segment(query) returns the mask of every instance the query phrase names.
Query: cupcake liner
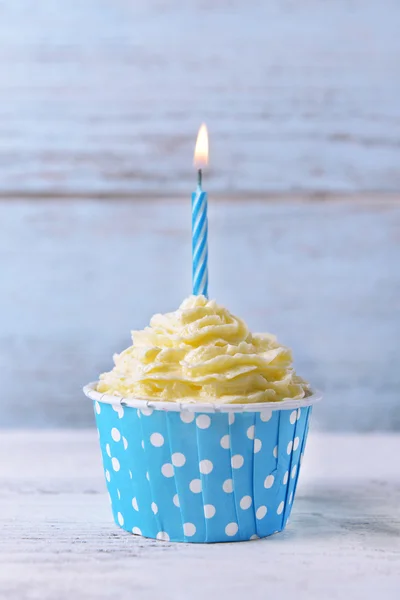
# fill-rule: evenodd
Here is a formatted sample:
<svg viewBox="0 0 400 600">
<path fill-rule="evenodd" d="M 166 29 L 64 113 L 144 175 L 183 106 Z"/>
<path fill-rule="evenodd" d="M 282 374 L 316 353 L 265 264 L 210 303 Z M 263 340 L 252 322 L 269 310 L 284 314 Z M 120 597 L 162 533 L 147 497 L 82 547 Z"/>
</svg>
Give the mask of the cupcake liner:
<svg viewBox="0 0 400 600">
<path fill-rule="evenodd" d="M 85 388 L 85 393 L 93 399 L 107 486 L 109 493 L 115 522 L 127 531 L 147 537 L 165 540 L 202 543 L 209 542 L 243 541 L 268 536 L 284 528 L 291 512 L 307 435 L 312 402 L 318 399 L 315 394 L 305 402 L 297 401 L 297 409 L 293 402 L 258 405 L 258 410 L 242 410 L 246 405 L 230 405 L 231 410 L 219 410 L 217 405 L 207 405 L 209 412 L 197 411 L 198 406 L 187 403 L 178 408 L 173 403 L 170 411 L 143 400 L 131 401 L 102 395 L 94 391 L 93 385 Z"/>
</svg>

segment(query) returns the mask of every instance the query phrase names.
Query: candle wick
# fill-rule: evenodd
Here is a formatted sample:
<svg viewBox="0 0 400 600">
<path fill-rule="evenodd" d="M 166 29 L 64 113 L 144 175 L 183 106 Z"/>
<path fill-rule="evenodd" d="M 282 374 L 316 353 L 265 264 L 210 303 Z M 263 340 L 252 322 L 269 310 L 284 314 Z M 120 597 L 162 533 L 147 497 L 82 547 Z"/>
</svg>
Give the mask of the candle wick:
<svg viewBox="0 0 400 600">
<path fill-rule="evenodd" d="M 202 171 L 200 168 L 198 171 L 198 187 L 202 188 L 201 187 L 202 183 Z"/>
</svg>

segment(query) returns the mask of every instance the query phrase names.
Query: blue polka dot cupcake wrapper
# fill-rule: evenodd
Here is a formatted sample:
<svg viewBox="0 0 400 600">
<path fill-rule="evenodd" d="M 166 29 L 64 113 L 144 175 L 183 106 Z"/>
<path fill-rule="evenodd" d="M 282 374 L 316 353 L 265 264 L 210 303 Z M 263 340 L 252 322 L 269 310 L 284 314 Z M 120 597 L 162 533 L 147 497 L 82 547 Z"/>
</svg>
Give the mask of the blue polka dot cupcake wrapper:
<svg viewBox="0 0 400 600">
<path fill-rule="evenodd" d="M 267 409 L 256 412 L 204 412 L 155 410 L 143 404 L 143 409 L 106 403 L 95 400 L 94 406 L 102 454 L 105 476 L 115 522 L 124 529 L 132 533 L 162 540 L 202 543 L 240 541 L 261 538 L 280 531 L 285 527 L 292 508 L 304 450 L 312 406 L 277 410 Z"/>
</svg>

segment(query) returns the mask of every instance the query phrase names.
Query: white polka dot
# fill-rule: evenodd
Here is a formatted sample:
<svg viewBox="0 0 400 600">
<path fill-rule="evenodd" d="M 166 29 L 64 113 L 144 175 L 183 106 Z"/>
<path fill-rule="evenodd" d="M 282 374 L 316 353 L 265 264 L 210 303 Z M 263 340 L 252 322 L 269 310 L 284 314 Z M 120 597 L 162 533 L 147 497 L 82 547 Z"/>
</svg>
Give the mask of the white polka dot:
<svg viewBox="0 0 400 600">
<path fill-rule="evenodd" d="M 238 524 L 235 522 L 230 522 L 225 528 L 225 532 L 227 536 L 231 537 L 235 535 L 238 531 Z"/>
<path fill-rule="evenodd" d="M 120 464 L 118 459 L 114 457 L 111 460 L 114 471 L 116 471 L 116 472 L 120 470 Z"/>
<path fill-rule="evenodd" d="M 113 410 L 118 413 L 118 416 L 121 420 L 124 414 L 124 410 L 122 406 L 120 405 L 112 405 Z"/>
<path fill-rule="evenodd" d="M 272 409 L 266 409 L 260 412 L 260 417 L 261 421 L 266 422 L 267 422 L 271 419 L 272 415 Z"/>
<path fill-rule="evenodd" d="M 254 439 L 255 433 L 255 429 L 254 424 L 247 429 L 247 437 L 252 440 Z"/>
<path fill-rule="evenodd" d="M 172 460 L 172 464 L 176 467 L 181 467 L 184 465 L 186 461 L 186 456 L 185 458 L 184 454 L 177 452 L 178 453 L 173 453 L 171 458 Z"/>
<path fill-rule="evenodd" d="M 260 539 L 258 535 L 256 534 L 254 534 L 248 539 L 253 540 Z"/>
<path fill-rule="evenodd" d="M 132 533 L 136 535 L 142 535 L 142 533 L 140 529 L 141 528 L 135 527 L 132 528 Z"/>
<path fill-rule="evenodd" d="M 100 405 L 98 401 L 96 401 L 95 404 L 95 409 L 97 414 L 100 414 L 101 413 L 101 409 Z"/>
<path fill-rule="evenodd" d="M 256 518 L 259 520 L 263 519 L 267 513 L 267 507 L 264 505 L 263 505 L 259 507 L 256 512 Z"/>
<path fill-rule="evenodd" d="M 198 428 L 202 429 L 206 429 L 210 426 L 211 422 L 211 420 L 209 416 L 207 415 L 199 415 L 196 419 L 196 424 Z"/>
<path fill-rule="evenodd" d="M 169 536 L 166 532 L 162 531 L 161 531 L 157 533 L 156 538 L 156 539 L 164 541 L 168 541 L 170 540 Z"/>
<path fill-rule="evenodd" d="M 286 471 L 283 478 L 283 484 L 286 485 L 288 481 L 289 473 L 290 472 Z"/>
<path fill-rule="evenodd" d="M 141 409 L 141 414 L 145 416 L 149 416 L 152 415 L 153 411 L 153 409 L 148 407 Z"/>
<path fill-rule="evenodd" d="M 267 489 L 271 488 L 273 486 L 274 482 L 274 475 L 268 475 L 265 480 L 264 483 L 264 487 Z"/>
<path fill-rule="evenodd" d="M 142 440 L 141 443 L 142 449 L 146 448 L 145 447 L 144 440 Z"/>
<path fill-rule="evenodd" d="M 293 499 L 293 493 L 292 491 L 289 497 L 289 501 L 288 499 L 289 504 L 291 504 Z"/>
<path fill-rule="evenodd" d="M 297 420 L 299 420 L 301 416 L 301 409 L 300 407 L 297 411 Z"/>
<path fill-rule="evenodd" d="M 123 445 L 125 450 L 127 449 L 128 445 L 127 439 L 124 437 L 122 438 L 123 442 Z"/>
<path fill-rule="evenodd" d="M 150 481 L 150 477 L 148 472 L 146 472 L 146 478 L 149 482 Z"/>
<path fill-rule="evenodd" d="M 293 442 L 291 441 L 290 441 L 287 446 L 287 454 L 289 455 L 292 451 L 293 446 Z"/>
<path fill-rule="evenodd" d="M 183 528 L 185 536 L 190 537 L 192 537 L 196 532 L 196 528 L 194 524 L 192 523 L 184 523 Z"/>
<path fill-rule="evenodd" d="M 152 502 L 151 505 L 151 509 L 154 514 L 157 514 L 158 512 L 158 507 L 156 503 Z"/>
<path fill-rule="evenodd" d="M 232 425 L 234 423 L 235 419 L 235 414 L 233 413 L 229 413 L 228 416 L 228 421 L 229 425 Z"/>
<path fill-rule="evenodd" d="M 200 473 L 206 475 L 212 472 L 213 468 L 213 463 L 209 460 L 205 459 L 205 460 L 200 461 L 199 466 Z"/>
<path fill-rule="evenodd" d="M 174 473 L 174 468 L 172 464 L 170 463 L 166 463 L 161 467 L 161 471 L 164 476 L 168 478 L 173 477 Z"/>
<path fill-rule="evenodd" d="M 297 465 L 294 465 L 291 472 L 291 477 L 292 479 L 295 478 L 297 470 Z"/>
<path fill-rule="evenodd" d="M 132 500 L 132 507 L 133 507 L 135 511 L 139 511 L 138 504 L 136 497 L 135 496 Z"/>
<path fill-rule="evenodd" d="M 290 417 L 290 423 L 293 424 L 294 424 L 297 418 L 297 411 L 295 410 L 291 412 Z"/>
<path fill-rule="evenodd" d="M 215 515 L 216 511 L 216 510 L 214 506 L 210 504 L 206 504 L 205 506 L 204 504 L 204 514 L 207 519 L 211 518 Z"/>
<path fill-rule="evenodd" d="M 111 476 L 110 477 L 110 473 L 107 469 L 105 472 L 105 476 L 107 481 L 110 482 Z"/>
<path fill-rule="evenodd" d="M 232 479 L 229 479 L 225 480 L 222 487 L 223 487 L 223 491 L 226 493 L 232 493 L 233 491 L 233 481 Z"/>
<path fill-rule="evenodd" d="M 119 511 L 117 515 L 118 522 L 122 527 L 124 523 L 124 520 L 123 516 Z"/>
<path fill-rule="evenodd" d="M 249 508 L 250 508 L 251 504 L 252 504 L 252 500 L 251 496 L 247 495 L 247 496 L 242 497 L 240 501 L 240 505 L 241 509 L 245 510 Z"/>
<path fill-rule="evenodd" d="M 122 498 L 121 497 L 120 491 L 118 488 L 117 491 L 118 499 Z"/>
<path fill-rule="evenodd" d="M 229 449 L 230 447 L 230 435 L 228 434 L 222 437 L 220 441 L 221 447 L 224 449 Z"/>
<path fill-rule="evenodd" d="M 162 435 L 162 434 L 156 432 L 156 433 L 151 434 L 150 439 L 151 444 L 156 447 L 161 447 L 164 443 L 164 438 Z"/>
<path fill-rule="evenodd" d="M 231 457 L 231 464 L 232 468 L 237 469 L 242 467 L 244 463 L 244 459 L 242 455 L 238 454 L 235 455 Z"/>
<path fill-rule="evenodd" d="M 277 458 L 278 456 L 278 446 L 276 445 L 273 450 L 273 454 L 274 458 Z"/>
<path fill-rule="evenodd" d="M 173 502 L 176 507 L 180 507 L 180 503 L 178 494 L 175 494 L 173 497 Z"/>
<path fill-rule="evenodd" d="M 254 444 L 253 449 L 254 453 L 258 453 L 261 449 L 262 445 L 262 443 L 260 439 L 256 438 L 254 441 Z"/>
<path fill-rule="evenodd" d="M 202 483 L 200 479 L 194 479 L 190 482 L 189 486 L 190 490 L 194 493 L 200 493 L 202 490 Z"/>
<path fill-rule="evenodd" d="M 106 447 L 106 452 L 109 457 L 111 457 L 111 451 L 110 446 L 107 442 Z"/>
<path fill-rule="evenodd" d="M 277 514 L 279 515 L 283 512 L 284 508 L 284 502 L 282 501 L 279 505 L 277 509 Z"/>
<path fill-rule="evenodd" d="M 140 420 L 141 417 L 141 413 L 139 409 L 137 409 L 137 415 Z"/>
<path fill-rule="evenodd" d="M 129 469 L 129 476 L 131 480 L 132 478 L 132 473 Z"/>
<path fill-rule="evenodd" d="M 296 436 L 294 440 L 293 449 L 295 451 L 296 451 L 299 445 L 299 441 L 300 441 L 298 436 Z"/>
<path fill-rule="evenodd" d="M 116 428 L 114 426 L 111 431 L 111 435 L 112 439 L 116 442 L 120 441 L 121 437 L 120 431 Z"/>
<path fill-rule="evenodd" d="M 195 414 L 191 412 L 181 412 L 180 415 L 182 422 L 186 423 L 190 423 L 194 420 L 195 416 Z"/>
</svg>

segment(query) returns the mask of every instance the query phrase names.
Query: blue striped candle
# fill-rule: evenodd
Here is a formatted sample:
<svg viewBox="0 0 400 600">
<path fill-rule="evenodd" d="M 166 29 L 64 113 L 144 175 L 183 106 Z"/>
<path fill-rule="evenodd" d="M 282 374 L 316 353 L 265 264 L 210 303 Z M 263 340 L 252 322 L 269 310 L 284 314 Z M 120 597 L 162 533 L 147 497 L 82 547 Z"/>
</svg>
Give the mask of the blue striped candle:
<svg viewBox="0 0 400 600">
<path fill-rule="evenodd" d="M 196 190 L 192 195 L 192 274 L 193 294 L 208 296 L 208 239 L 207 204 L 207 195 L 202 189 L 202 168 L 208 164 L 208 133 L 205 124 L 202 124 L 199 130 L 196 143 L 194 157 L 194 164 L 198 170 L 198 185 Z"/>
<path fill-rule="evenodd" d="M 196 191 L 192 195 L 192 273 L 193 295 L 203 295 L 208 297 L 208 233 L 207 210 L 207 193 L 202 190 L 201 185 L 201 176 L 199 171 L 199 184 Z"/>
</svg>

